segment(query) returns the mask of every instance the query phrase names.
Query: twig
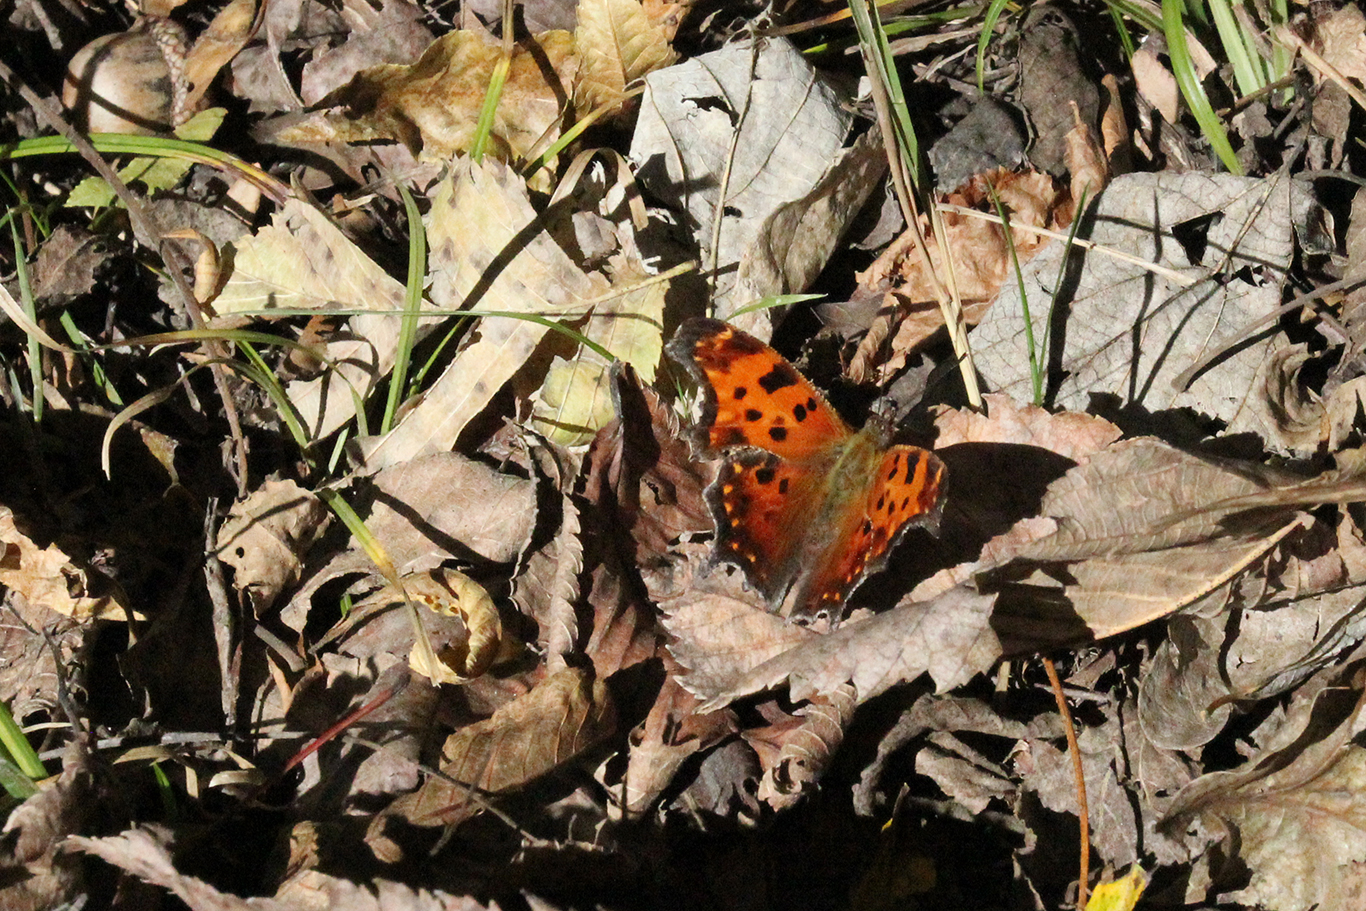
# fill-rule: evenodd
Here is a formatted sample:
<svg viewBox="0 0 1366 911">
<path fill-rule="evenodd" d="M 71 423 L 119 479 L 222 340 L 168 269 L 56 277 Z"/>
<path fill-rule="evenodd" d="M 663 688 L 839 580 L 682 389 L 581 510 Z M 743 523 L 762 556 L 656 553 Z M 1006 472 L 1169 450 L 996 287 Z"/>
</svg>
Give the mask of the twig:
<svg viewBox="0 0 1366 911">
<path fill-rule="evenodd" d="M 726 201 L 741 134 L 744 128 L 753 95 L 753 86 L 757 76 L 757 66 L 760 49 L 760 41 L 752 37 L 750 66 L 744 102 L 735 120 L 735 127 L 719 184 L 713 219 L 707 275 L 713 301 L 716 295 L 717 272 L 719 265 L 719 249 L 726 206 Z"/>
<path fill-rule="evenodd" d="M 1094 251 L 1137 266 L 1162 277 L 1182 287 L 1189 287 L 1201 279 L 1158 265 L 1134 255 L 1082 238 L 1072 237 L 1070 244 L 1081 249 Z M 1004 224 L 999 215 L 950 203 L 939 203 L 937 210 L 991 222 L 998 225 Z M 1012 222 L 1009 228 L 1067 242 L 1070 234 L 1020 222 Z"/>
<path fill-rule="evenodd" d="M 1281 44 L 1300 53 L 1308 65 L 1322 77 L 1336 83 L 1354 101 L 1366 111 L 1366 94 L 1352 85 L 1339 70 L 1311 48 L 1297 35 L 1285 26 L 1278 26 L 1274 31 L 1274 37 Z"/>
<path fill-rule="evenodd" d="M 1077 908 L 1084 908 L 1088 899 L 1089 867 L 1089 812 L 1084 772 L 1073 721 L 1056 667 L 1050 658 L 1041 655 L 1043 664 L 1053 690 L 1058 708 L 1063 720 L 1069 752 L 1072 761 L 1079 808 L 1080 852 Z"/>
</svg>

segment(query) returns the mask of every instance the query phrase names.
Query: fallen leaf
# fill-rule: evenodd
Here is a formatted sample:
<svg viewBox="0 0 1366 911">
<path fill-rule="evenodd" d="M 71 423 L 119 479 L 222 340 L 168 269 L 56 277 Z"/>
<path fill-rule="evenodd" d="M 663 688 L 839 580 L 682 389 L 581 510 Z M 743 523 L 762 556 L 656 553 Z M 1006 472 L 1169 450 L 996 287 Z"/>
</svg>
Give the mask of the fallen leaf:
<svg viewBox="0 0 1366 911">
<path fill-rule="evenodd" d="M 1139 405 L 1151 412 L 1185 408 L 1222 420 L 1228 433 L 1254 432 L 1275 443 L 1278 439 L 1261 390 L 1270 356 L 1289 343 L 1282 334 L 1254 331 L 1281 303 L 1281 287 L 1293 253 L 1291 215 L 1313 204 L 1305 188 L 1285 178 L 1252 179 L 1227 174 L 1128 174 L 1115 179 L 1097 201 L 1092 228 L 1084 236 L 1099 248 L 1064 251 L 1062 244 L 1050 246 L 1024 267 L 1024 291 L 1037 345 L 1049 344 L 1049 360 L 1060 373 L 1047 404 L 1069 410 L 1093 410 L 1098 396 L 1110 397 L 1114 411 Z M 976 363 L 992 388 L 1024 398 L 1030 394 L 1032 379 L 1021 290 L 1008 283 L 972 337 Z M 1077 279 L 1055 288 L 1064 254 L 1076 258 Z"/>
<path fill-rule="evenodd" d="M 548 317 L 573 321 L 588 314 L 593 303 L 606 297 L 609 283 L 601 276 L 584 272 L 541 227 L 524 182 L 513 172 L 491 160 L 479 166 L 463 159 L 432 193 L 432 207 L 427 217 L 432 302 L 441 308 L 481 310 L 484 314 L 466 337 L 456 357 L 388 435 L 365 444 L 366 464 L 373 470 L 396 464 L 426 451 L 451 449 L 462 431 L 526 365 L 549 331 L 541 320 Z"/>
<path fill-rule="evenodd" d="M 745 695 L 786 683 L 794 701 L 833 692 L 847 681 L 853 684 L 860 704 L 901 682 L 911 681 L 928 671 L 940 691 L 955 687 L 990 667 L 1000 657 L 1000 644 L 988 624 L 995 597 L 957 588 L 927 603 L 906 603 L 860 622 L 847 622 L 831 634 L 817 635 L 749 669 L 737 667 L 738 674 L 720 690 L 702 691 L 690 674 L 683 683 L 706 698 L 700 710 L 711 710 Z"/>
<path fill-rule="evenodd" d="M 495 65 L 503 56 L 502 44 L 479 32 L 459 29 L 435 40 L 412 66 L 389 64 L 364 70 L 324 101 L 331 108 L 282 132 L 281 139 L 292 143 L 398 141 L 421 156 L 443 162 L 470 148 Z M 578 72 L 573 36 L 561 30 L 521 39 L 514 48 L 492 127 L 493 150 L 501 159 L 511 160 L 525 156 L 542 137 L 556 137 Z"/>
<path fill-rule="evenodd" d="M 216 552 L 221 560 L 234 568 L 233 586 L 248 598 L 259 615 L 269 608 L 282 591 L 299 581 L 308 549 L 327 528 L 331 514 L 312 492 L 289 480 L 272 480 L 264 483 L 246 499 L 235 504 L 219 530 L 215 544 Z"/>
<path fill-rule="evenodd" d="M 727 274 L 755 244 L 766 220 L 782 206 L 804 197 L 819 185 L 833 157 L 842 149 L 852 118 L 836 90 L 821 77 L 787 39 L 767 39 L 759 48 L 741 42 L 648 75 L 629 157 L 639 169 L 637 179 L 668 206 L 686 214 L 688 225 L 707 261 L 714 259 L 720 274 L 712 308 L 719 318 L 725 318 L 750 301 Z M 713 249 L 712 236 L 719 217 L 719 244 Z M 718 204 L 723 187 L 727 190 L 723 206 Z"/>
<path fill-rule="evenodd" d="M 574 93 L 577 110 L 587 113 L 602 105 L 620 100 L 627 86 L 648 73 L 673 64 L 677 56 L 669 43 L 676 26 L 657 18 L 637 0 L 580 0 L 577 11 L 578 24 L 575 33 L 575 47 L 580 59 L 580 71 Z"/>
<path fill-rule="evenodd" d="M 92 574 L 74 563 L 57 543 L 41 546 L 24 531 L 28 523 L 4 506 L 0 506 L 0 573 L 0 584 L 23 595 L 31 604 L 44 607 L 84 624 L 96 619 L 127 622 L 130 612 L 124 595 L 112 581 Z M 140 612 L 132 611 L 133 616 L 141 618 Z"/>
<path fill-rule="evenodd" d="M 1366 750 L 1352 742 L 1362 728 L 1362 694 L 1353 676 L 1361 671 L 1359 654 L 1347 665 L 1328 668 L 1294 697 L 1283 722 L 1261 749 L 1238 769 L 1204 774 L 1175 796 L 1163 825 L 1169 834 L 1198 817 L 1204 821 L 1215 842 L 1222 841 L 1227 858 L 1238 869 L 1212 870 L 1220 900 L 1295 911 L 1345 911 L 1356 906 L 1366 862 L 1366 807 L 1360 798 L 1366 778 Z M 1234 879 L 1221 888 L 1220 881 L 1231 873 Z"/>
<path fill-rule="evenodd" d="M 223 251 L 228 276 L 221 293 L 212 302 L 212 328 L 230 328 L 250 319 L 269 318 L 272 309 L 357 310 L 363 314 L 346 318 L 345 329 L 326 345 L 323 354 L 330 369 L 322 377 L 288 383 L 287 392 L 313 438 L 325 437 L 355 417 L 358 396 L 362 402 L 392 367 L 398 340 L 405 290 L 319 210 L 301 200 L 291 199 L 273 216 L 271 224 Z"/>
<path fill-rule="evenodd" d="M 529 693 L 507 704 L 486 720 L 471 724 L 446 739 L 439 768 L 445 777 L 429 779 L 418 791 L 400 798 L 374 820 L 366 841 L 385 852 L 394 850 L 384 831 L 388 817 L 400 817 L 417 826 L 453 825 L 477 812 L 485 794 L 492 794 L 522 786 L 562 765 L 611 734 L 616 726 L 615 710 L 606 686 L 589 672 L 569 667 L 546 678 Z"/>
</svg>

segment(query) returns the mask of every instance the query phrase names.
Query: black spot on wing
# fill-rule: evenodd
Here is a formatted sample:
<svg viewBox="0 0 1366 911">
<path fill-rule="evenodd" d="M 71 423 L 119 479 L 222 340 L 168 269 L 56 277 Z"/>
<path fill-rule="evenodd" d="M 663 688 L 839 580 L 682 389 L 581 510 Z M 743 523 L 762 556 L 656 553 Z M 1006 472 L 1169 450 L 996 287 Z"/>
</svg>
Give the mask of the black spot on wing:
<svg viewBox="0 0 1366 911">
<path fill-rule="evenodd" d="M 775 366 L 767 373 L 759 379 L 759 384 L 767 393 L 772 394 L 781 389 L 797 385 L 801 382 L 800 378 L 793 367 L 785 362 Z"/>
</svg>

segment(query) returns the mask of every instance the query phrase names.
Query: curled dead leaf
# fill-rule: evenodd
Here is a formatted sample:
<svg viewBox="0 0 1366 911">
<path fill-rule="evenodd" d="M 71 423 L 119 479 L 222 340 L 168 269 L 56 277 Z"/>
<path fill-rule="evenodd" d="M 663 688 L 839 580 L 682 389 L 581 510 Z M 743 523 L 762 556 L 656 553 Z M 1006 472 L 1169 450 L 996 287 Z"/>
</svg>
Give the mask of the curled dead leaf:
<svg viewBox="0 0 1366 911">
<path fill-rule="evenodd" d="M 127 622 L 130 611 L 124 604 L 125 594 L 111 583 L 108 591 L 97 593 L 87 572 L 73 563 L 71 558 L 55 543 L 42 548 L 24 531 L 23 524 L 8 507 L 0 506 L 0 586 L 16 591 L 33 604 L 43 606 L 80 622 L 99 619 Z M 141 614 L 133 611 L 133 616 L 141 618 Z"/>
<path fill-rule="evenodd" d="M 437 683 L 461 684 L 480 676 L 493 664 L 504 644 L 501 620 L 492 600 L 483 587 L 464 574 L 454 569 L 439 569 L 428 572 L 409 573 L 400 580 L 402 589 L 386 588 L 387 594 L 397 600 L 410 599 L 440 613 L 462 618 L 467 634 L 465 639 L 443 647 L 435 653 L 425 636 L 419 636 L 408 661 L 413 670 Z"/>
</svg>

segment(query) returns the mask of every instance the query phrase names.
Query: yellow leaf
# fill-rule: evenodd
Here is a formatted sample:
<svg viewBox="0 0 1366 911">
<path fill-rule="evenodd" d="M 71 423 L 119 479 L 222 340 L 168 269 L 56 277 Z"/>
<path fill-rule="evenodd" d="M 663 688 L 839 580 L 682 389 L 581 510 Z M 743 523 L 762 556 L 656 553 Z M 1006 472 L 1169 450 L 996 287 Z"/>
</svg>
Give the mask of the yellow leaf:
<svg viewBox="0 0 1366 911">
<path fill-rule="evenodd" d="M 1098 885 L 1091 894 L 1086 906 L 1086 911 L 1131 911 L 1136 905 L 1143 893 L 1147 883 L 1147 875 L 1138 867 L 1133 867 L 1128 874 L 1118 880 Z"/>
<path fill-rule="evenodd" d="M 587 111 L 621 97 L 627 85 L 652 71 L 672 64 L 677 57 L 669 42 L 673 30 L 670 20 L 652 18 L 637 0 L 581 0 L 578 9 L 578 22 L 575 39 L 582 66 L 574 97 L 581 111 Z"/>
</svg>

